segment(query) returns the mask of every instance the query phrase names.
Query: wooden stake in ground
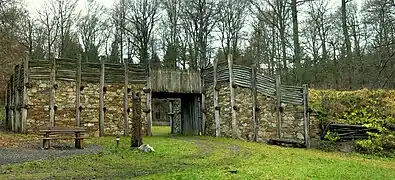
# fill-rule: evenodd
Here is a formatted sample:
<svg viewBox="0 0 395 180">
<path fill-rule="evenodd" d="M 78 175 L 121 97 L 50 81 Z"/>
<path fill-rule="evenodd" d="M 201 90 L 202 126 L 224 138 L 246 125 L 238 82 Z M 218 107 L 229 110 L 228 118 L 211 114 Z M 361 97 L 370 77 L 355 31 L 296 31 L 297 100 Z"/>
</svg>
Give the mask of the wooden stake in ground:
<svg viewBox="0 0 395 180">
<path fill-rule="evenodd" d="M 123 101 L 124 119 L 124 136 L 128 136 L 129 134 L 129 125 L 128 110 L 129 106 L 128 108 L 128 83 L 129 85 L 128 78 L 128 64 L 127 60 L 124 60 L 124 97 Z"/>
<path fill-rule="evenodd" d="M 25 58 L 24 62 L 23 77 L 23 83 L 22 88 L 23 86 L 22 98 L 21 123 L 21 129 L 22 133 L 27 133 L 27 116 L 28 111 L 27 107 L 28 103 L 28 90 L 27 86 L 29 82 L 28 80 L 29 74 L 29 65 L 28 67 L 29 62 L 29 58 Z"/>
<path fill-rule="evenodd" d="M 141 103 L 140 94 L 138 91 L 137 93 L 133 93 L 133 100 L 132 111 L 133 115 L 132 120 L 132 129 L 133 133 L 131 139 L 131 147 L 138 147 L 142 145 L 143 144 L 142 137 L 142 132 L 141 113 Z"/>
<path fill-rule="evenodd" d="M 303 113 L 304 127 L 304 136 L 305 144 L 306 148 L 310 148 L 310 139 L 309 135 L 310 123 L 309 119 L 308 104 L 308 88 L 306 84 L 304 84 L 303 87 L 303 103 L 304 109 Z"/>
<path fill-rule="evenodd" d="M 78 60 L 77 58 L 77 63 L 76 80 L 76 95 L 75 106 L 75 110 L 76 114 L 75 121 L 77 127 L 80 127 L 80 111 L 81 89 L 81 55 L 80 54 Z"/>
<path fill-rule="evenodd" d="M 215 126 L 216 137 L 219 137 L 220 135 L 220 109 L 218 99 L 219 95 L 219 91 L 220 89 L 218 85 L 217 78 L 217 71 L 218 61 L 216 60 L 214 60 L 213 70 L 214 82 L 213 86 L 214 88 L 214 108 Z"/>
<path fill-rule="evenodd" d="M 281 87 L 281 82 L 280 75 L 276 75 L 276 99 L 277 97 L 276 108 L 277 115 L 276 130 L 277 138 L 280 139 L 282 138 L 281 133 L 281 121 L 282 117 L 281 106 L 281 96 L 280 91 Z"/>
<path fill-rule="evenodd" d="M 56 91 L 55 88 L 56 70 L 56 62 L 55 58 L 51 58 L 51 62 L 50 77 L 50 110 L 49 108 L 50 114 L 49 118 L 50 120 L 50 126 L 53 127 L 55 126 L 55 91 Z"/>
<path fill-rule="evenodd" d="M 99 106 L 99 134 L 100 136 L 104 136 L 105 135 L 104 132 L 104 93 L 105 75 L 105 60 L 104 58 L 100 58 L 101 62 L 100 79 L 100 89 Z"/>
<path fill-rule="evenodd" d="M 257 105 L 257 91 L 256 74 L 256 65 L 254 65 L 251 69 L 251 84 L 252 102 L 253 107 L 252 110 L 252 114 L 253 132 L 253 141 L 256 141 L 257 139 L 258 124 L 256 123 L 258 122 L 256 109 Z"/>
<path fill-rule="evenodd" d="M 235 91 L 233 85 L 234 85 L 233 68 L 233 59 L 232 54 L 228 54 L 228 59 L 229 77 L 230 95 L 231 104 L 232 124 L 232 137 L 235 138 L 239 138 L 238 135 L 238 131 L 236 113 L 235 95 Z"/>
</svg>

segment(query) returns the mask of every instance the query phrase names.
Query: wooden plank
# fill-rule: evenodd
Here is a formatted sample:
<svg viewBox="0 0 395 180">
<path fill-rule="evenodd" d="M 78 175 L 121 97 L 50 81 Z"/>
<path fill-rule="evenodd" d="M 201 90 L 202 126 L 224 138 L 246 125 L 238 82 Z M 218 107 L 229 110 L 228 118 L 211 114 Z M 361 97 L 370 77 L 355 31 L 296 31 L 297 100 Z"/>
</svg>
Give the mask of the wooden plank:
<svg viewBox="0 0 395 180">
<path fill-rule="evenodd" d="M 305 144 L 306 148 L 310 148 L 310 137 L 309 133 L 310 125 L 309 119 L 308 102 L 308 88 L 306 84 L 304 85 L 303 86 L 303 104 L 304 108 L 303 112 L 304 128 L 304 134 Z"/>
<path fill-rule="evenodd" d="M 29 66 L 32 67 L 41 67 L 50 68 L 50 64 L 51 64 L 49 60 L 30 60 L 29 62 Z"/>
<path fill-rule="evenodd" d="M 128 78 L 128 62 L 126 61 L 124 61 L 124 96 L 123 101 L 124 119 L 124 136 L 128 136 L 129 134 L 129 126 L 128 109 L 128 83 L 129 85 Z"/>
<path fill-rule="evenodd" d="M 276 101 L 277 99 L 276 107 L 277 115 L 276 130 L 277 138 L 281 139 L 282 138 L 281 133 L 281 113 L 280 109 L 281 105 L 281 92 L 280 94 L 281 82 L 280 75 L 276 75 Z"/>
<path fill-rule="evenodd" d="M 99 134 L 100 136 L 104 136 L 105 135 L 104 126 L 104 95 L 105 79 L 104 81 L 105 73 L 105 60 L 104 58 L 100 58 L 101 62 L 101 67 L 100 84 L 100 92 L 99 113 Z"/>
<path fill-rule="evenodd" d="M 10 93 L 10 105 L 11 103 L 10 112 L 11 129 L 14 133 L 15 127 L 15 83 L 13 79 L 15 78 L 15 74 L 13 74 L 10 79 L 10 86 L 11 84 Z"/>
<path fill-rule="evenodd" d="M 201 113 L 201 132 L 204 136 L 205 135 L 206 129 L 205 125 L 206 123 L 206 114 L 205 99 L 205 93 L 201 93 L 200 109 L 202 110 Z M 198 112 L 195 112 L 200 108 L 196 108 L 194 109 L 195 111 L 194 116 L 197 116 Z M 201 82 L 202 84 L 203 87 L 204 85 L 204 81 L 202 81 L 202 77 L 201 76 L 199 82 Z M 196 81 L 189 81 L 190 84 L 191 82 L 191 86 L 192 86 L 194 82 L 198 82 L 199 81 L 194 80 Z M 190 89 L 191 91 L 196 90 L 195 87 L 191 87 Z M 196 97 L 194 100 L 195 102 L 194 106 L 195 104 L 196 106 L 197 101 Z M 197 121 L 198 118 L 197 117 L 193 118 Z M 197 122 L 196 122 L 197 124 L 199 123 Z M 189 77 L 191 77 L 190 75 Z"/>
<path fill-rule="evenodd" d="M 15 90 L 15 118 L 14 122 L 15 126 L 14 132 L 20 132 L 20 122 L 21 118 L 20 107 L 21 104 L 20 99 L 20 91 L 19 89 L 21 85 L 20 80 L 21 69 L 21 65 L 18 65 L 17 68 L 17 78 Z"/>
<path fill-rule="evenodd" d="M 229 76 L 230 97 L 231 101 L 231 105 L 232 123 L 232 137 L 236 139 L 237 138 L 238 138 L 237 128 L 237 123 L 235 105 L 235 91 L 233 86 L 234 82 L 233 69 L 233 59 L 232 54 L 229 54 L 228 57 Z"/>
<path fill-rule="evenodd" d="M 251 87 L 252 99 L 252 114 L 253 132 L 253 141 L 255 141 L 257 140 L 258 124 L 257 125 L 258 120 L 256 112 L 257 98 L 257 94 L 256 77 L 256 66 L 254 65 L 251 69 L 251 75 L 252 73 L 251 79 L 252 89 Z"/>
<path fill-rule="evenodd" d="M 84 62 L 82 62 L 82 63 L 81 65 L 84 69 L 84 67 L 88 67 L 94 69 L 98 69 L 96 70 L 100 71 L 101 64 L 99 63 Z"/>
<path fill-rule="evenodd" d="M 268 144 L 272 144 L 277 145 L 287 144 L 291 145 L 295 147 L 305 147 L 305 146 L 304 142 L 296 140 L 290 139 L 285 139 L 273 138 L 268 140 Z"/>
<path fill-rule="evenodd" d="M 55 112 L 54 108 L 55 104 L 55 95 L 56 91 L 54 87 L 55 83 L 56 75 L 56 62 L 55 58 L 52 58 L 51 61 L 51 65 L 50 82 L 50 116 L 49 115 L 50 125 L 51 127 L 55 126 Z"/>
<path fill-rule="evenodd" d="M 29 65 L 29 70 L 31 74 L 38 73 L 36 74 L 44 73 L 49 74 L 50 72 L 50 68 L 48 67 L 30 67 Z"/>
<path fill-rule="evenodd" d="M 75 121 L 77 127 L 80 127 L 81 123 L 80 119 L 81 115 L 80 106 L 81 106 L 80 102 L 81 98 L 81 64 L 82 58 L 80 54 L 79 57 L 77 60 L 76 77 L 75 75 L 76 83 L 76 95 L 75 106 L 75 110 L 76 114 Z"/>
<path fill-rule="evenodd" d="M 56 67 L 59 71 L 59 69 L 62 70 L 75 70 L 77 67 L 76 62 L 57 62 Z"/>
<path fill-rule="evenodd" d="M 213 60 L 215 61 L 213 66 L 213 70 L 214 78 L 213 76 L 214 85 L 213 83 L 214 105 L 214 111 L 215 125 L 215 129 L 216 137 L 220 137 L 220 109 L 218 100 L 219 96 L 219 87 L 217 90 L 217 85 L 218 83 L 217 78 L 217 74 L 218 60 L 217 59 Z"/>
<path fill-rule="evenodd" d="M 22 133 L 27 133 L 27 118 L 28 112 L 27 108 L 28 102 L 28 92 L 27 85 L 29 82 L 28 78 L 29 76 L 29 59 L 27 56 L 24 61 L 24 70 L 23 74 L 24 78 L 23 81 L 23 90 L 22 103 L 21 128 Z"/>
<path fill-rule="evenodd" d="M 8 95 L 9 95 L 9 87 L 10 89 L 9 83 L 7 83 L 7 87 L 4 95 L 5 105 L 4 103 L 5 107 L 5 124 L 7 129 L 9 129 L 9 105 L 10 107 Z"/>
</svg>

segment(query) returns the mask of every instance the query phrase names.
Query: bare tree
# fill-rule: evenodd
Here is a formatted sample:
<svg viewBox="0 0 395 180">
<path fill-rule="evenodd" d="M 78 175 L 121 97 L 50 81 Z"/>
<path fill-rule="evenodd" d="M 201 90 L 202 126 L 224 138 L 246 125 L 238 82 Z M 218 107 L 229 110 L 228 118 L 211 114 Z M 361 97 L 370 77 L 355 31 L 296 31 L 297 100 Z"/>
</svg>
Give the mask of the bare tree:
<svg viewBox="0 0 395 180">
<path fill-rule="evenodd" d="M 67 36 L 70 36 L 71 31 L 71 27 L 75 24 L 74 23 L 78 16 L 76 13 L 76 8 L 78 0 L 55 0 L 54 5 L 55 3 L 58 7 L 56 11 L 59 17 L 60 38 L 59 41 L 59 57 L 62 57 L 65 53 Z"/>
<path fill-rule="evenodd" d="M 222 0 L 221 3 L 221 9 L 219 19 L 219 29 L 221 33 L 220 39 L 222 44 L 222 48 L 226 58 L 230 54 L 236 57 L 238 49 L 238 44 L 241 38 L 241 31 L 243 27 L 246 18 L 248 2 L 247 1 L 229 0 Z"/>
<path fill-rule="evenodd" d="M 217 1 L 211 0 L 185 0 L 187 1 L 182 1 L 181 6 L 182 13 L 181 15 L 182 27 L 184 28 L 185 32 L 186 39 L 189 39 L 189 50 L 190 60 L 189 67 L 193 69 L 203 68 L 209 65 L 208 57 L 207 57 L 209 46 L 209 39 L 212 32 L 213 32 L 214 26 L 217 20 L 216 15 L 219 11 Z"/>
<path fill-rule="evenodd" d="M 45 30 L 44 32 L 46 37 L 47 48 L 47 52 L 46 57 L 49 58 L 53 57 L 54 52 L 52 52 L 53 50 L 53 46 L 59 33 L 59 17 L 53 4 L 46 3 L 44 7 L 40 10 L 38 11 L 39 17 L 39 22 L 44 26 Z"/>
<path fill-rule="evenodd" d="M 136 48 L 135 50 L 139 59 L 142 64 L 149 65 L 149 51 L 150 49 L 149 44 L 152 38 L 152 32 L 155 24 L 157 20 L 158 13 L 159 1 L 157 0 L 127 0 L 125 5 L 127 9 L 125 16 L 125 24 L 122 25 L 122 27 L 126 32 L 129 37 L 130 35 L 130 42 L 133 47 Z"/>
<path fill-rule="evenodd" d="M 304 72 L 302 72 L 301 63 L 301 51 L 299 41 L 299 28 L 298 24 L 297 0 L 291 0 L 292 21 L 293 29 L 293 33 L 294 57 L 295 71 L 296 81 L 297 83 L 301 83 L 305 80 L 303 80 L 303 76 Z"/>
<path fill-rule="evenodd" d="M 180 2 L 176 0 L 163 0 L 162 3 L 163 8 L 166 12 L 166 18 L 164 18 L 162 22 L 164 31 L 162 34 L 162 38 L 165 56 L 164 57 L 164 64 L 166 67 L 175 68 L 177 67 L 177 61 L 179 54 L 180 44 L 179 40 L 180 38 L 179 34 L 180 30 L 179 28 L 180 12 Z"/>
<path fill-rule="evenodd" d="M 344 40 L 346 47 L 346 58 L 348 69 L 349 74 L 348 75 L 348 79 L 349 89 L 351 89 L 352 77 L 352 70 L 353 72 L 352 65 L 352 56 L 351 43 L 348 30 L 347 19 L 347 13 L 346 2 L 349 2 L 345 0 L 342 0 L 341 13 L 342 11 L 342 25 Z"/>
<path fill-rule="evenodd" d="M 287 47 L 287 21 L 289 14 L 289 8 L 288 8 L 285 0 L 278 0 L 274 1 L 268 0 L 262 1 L 254 0 L 250 0 L 256 10 L 255 14 L 262 18 L 264 18 L 266 22 L 272 27 L 273 27 L 272 32 L 273 39 L 272 40 L 273 45 L 279 45 L 279 47 L 276 47 L 272 53 L 273 59 L 275 59 L 278 55 L 281 62 L 276 60 L 277 74 L 282 74 L 286 81 L 286 73 L 288 70 Z M 273 38 L 277 36 L 279 38 Z"/>
<path fill-rule="evenodd" d="M 93 1 L 91 1 L 86 5 L 89 7 L 86 14 L 82 17 L 77 25 L 79 34 L 83 47 L 84 52 L 84 56 L 87 61 L 91 61 L 98 60 L 99 50 L 101 46 L 105 43 L 108 38 L 108 33 L 106 36 L 105 31 L 109 28 L 103 14 L 104 12 L 104 7 L 100 5 Z"/>
</svg>

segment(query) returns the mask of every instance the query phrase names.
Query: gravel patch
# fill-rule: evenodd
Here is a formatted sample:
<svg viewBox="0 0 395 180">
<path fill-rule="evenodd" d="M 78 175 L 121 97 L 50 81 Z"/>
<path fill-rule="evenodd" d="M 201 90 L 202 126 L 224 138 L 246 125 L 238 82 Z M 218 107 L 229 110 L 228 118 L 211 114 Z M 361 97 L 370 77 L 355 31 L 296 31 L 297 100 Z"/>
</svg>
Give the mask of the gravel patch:
<svg viewBox="0 0 395 180">
<path fill-rule="evenodd" d="M 99 153 L 102 149 L 99 145 L 85 145 L 85 149 L 76 149 L 73 142 L 58 142 L 54 141 L 56 142 L 51 142 L 51 148 L 47 150 L 41 149 L 41 143 L 35 143 L 23 144 L 22 146 L 15 148 L 0 148 L 0 165 L 3 165 L 15 163 L 21 163 L 29 161 L 44 160 L 52 158 L 72 156 L 72 155 L 89 154 Z"/>
</svg>

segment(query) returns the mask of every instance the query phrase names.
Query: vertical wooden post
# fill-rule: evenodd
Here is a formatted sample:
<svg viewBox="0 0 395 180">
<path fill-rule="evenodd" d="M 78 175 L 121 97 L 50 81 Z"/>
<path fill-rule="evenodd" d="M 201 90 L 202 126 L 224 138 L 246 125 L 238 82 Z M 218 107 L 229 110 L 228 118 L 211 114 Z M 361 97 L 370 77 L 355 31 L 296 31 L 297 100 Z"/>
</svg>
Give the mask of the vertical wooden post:
<svg viewBox="0 0 395 180">
<path fill-rule="evenodd" d="M 257 140 L 258 122 L 256 111 L 257 101 L 257 91 L 256 74 L 256 65 L 252 65 L 254 66 L 251 69 L 251 78 L 252 93 L 251 91 L 252 97 L 252 114 L 253 132 L 253 141 L 255 141 Z"/>
<path fill-rule="evenodd" d="M 20 114 L 21 106 L 21 101 L 20 103 L 21 98 L 20 94 L 21 80 L 21 64 L 19 64 L 18 66 L 17 64 L 18 69 L 17 74 L 17 81 L 15 91 L 15 97 L 16 101 L 15 102 L 16 106 L 15 117 L 15 130 L 16 132 L 20 132 L 20 128 L 21 112 Z"/>
<path fill-rule="evenodd" d="M 310 139 L 309 132 L 310 124 L 309 120 L 308 103 L 308 88 L 306 84 L 304 84 L 303 87 L 303 102 L 304 110 L 303 114 L 304 126 L 304 134 L 305 144 L 306 148 L 310 148 Z"/>
<path fill-rule="evenodd" d="M 24 61 L 24 69 L 23 76 L 24 74 L 23 85 L 23 89 L 22 106 L 21 129 L 22 133 L 27 133 L 27 118 L 28 108 L 27 110 L 28 104 L 28 91 L 27 86 L 29 82 L 29 59 L 27 56 Z"/>
<path fill-rule="evenodd" d="M 141 113 L 141 103 L 140 94 L 138 91 L 137 93 L 133 93 L 132 97 L 133 99 L 132 109 L 133 117 L 132 125 L 133 131 L 133 135 L 131 141 L 131 147 L 138 147 L 142 145 L 143 143 L 142 136 L 142 132 Z"/>
<path fill-rule="evenodd" d="M 129 134 L 129 126 L 128 109 L 128 83 L 128 64 L 127 60 L 124 60 L 124 96 L 123 100 L 124 118 L 124 136 L 128 136 Z"/>
<path fill-rule="evenodd" d="M 281 108 L 281 95 L 280 91 L 281 87 L 281 82 L 280 75 L 276 75 L 276 97 L 277 101 L 276 103 L 277 119 L 276 128 L 277 138 L 281 139 L 282 138 L 281 133 L 281 121 L 282 117 Z"/>
<path fill-rule="evenodd" d="M 205 98 L 205 91 L 202 91 L 201 100 L 200 104 L 201 104 L 201 133 L 203 135 L 205 135 L 206 129 L 205 131 L 206 126 L 205 128 L 206 120 L 206 115 Z M 203 71 L 201 71 L 201 89 L 205 89 L 204 86 L 204 84 Z M 197 119 L 195 119 L 197 122 L 198 117 Z"/>
<path fill-rule="evenodd" d="M 11 131 L 13 131 L 14 133 L 15 129 L 15 79 L 14 81 L 15 77 L 15 75 L 14 73 L 11 77 L 10 82 L 10 87 L 11 85 L 10 92 L 10 105 L 11 103 L 10 110 L 10 115 Z"/>
<path fill-rule="evenodd" d="M 50 78 L 50 105 L 49 109 L 50 113 L 49 115 L 50 121 L 50 126 L 53 127 L 55 126 L 55 108 L 54 110 L 55 102 L 55 87 L 56 71 L 56 59 L 51 57 L 51 61 Z"/>
<path fill-rule="evenodd" d="M 229 78 L 230 96 L 231 103 L 232 125 L 232 137 L 234 138 L 238 138 L 238 131 L 236 115 L 235 97 L 235 91 L 233 85 L 234 85 L 233 68 L 233 59 L 232 54 L 229 54 L 228 57 Z"/>
<path fill-rule="evenodd" d="M 171 134 L 175 133 L 174 132 L 174 114 L 175 116 L 173 108 L 173 101 L 175 101 L 171 99 L 169 102 L 169 114 L 170 120 Z"/>
<path fill-rule="evenodd" d="M 13 96 L 12 95 L 13 93 L 12 88 L 13 90 L 12 83 L 12 75 L 8 83 L 8 95 L 7 93 L 8 101 L 8 130 L 12 130 L 13 122 L 12 123 L 13 115 L 13 98 L 12 100 Z"/>
<path fill-rule="evenodd" d="M 146 135 L 148 136 L 152 136 L 152 108 L 151 99 L 152 91 L 151 87 L 152 88 L 150 71 L 150 67 L 148 67 L 148 68 L 147 86 L 145 91 L 146 93 L 146 130 Z"/>
<path fill-rule="evenodd" d="M 6 89 L 4 98 L 5 100 L 5 125 L 8 130 L 9 128 L 9 105 L 10 107 L 9 100 L 9 90 L 10 86 L 8 82 L 7 84 L 7 89 Z"/>
<path fill-rule="evenodd" d="M 104 128 L 104 95 L 105 77 L 105 60 L 104 58 L 100 58 L 101 62 L 100 81 L 100 92 L 99 113 L 99 136 L 103 136 L 105 135 Z"/>
<path fill-rule="evenodd" d="M 77 62 L 76 77 L 76 92 L 75 109 L 76 116 L 75 119 L 75 124 L 78 128 L 79 127 L 81 126 L 81 122 L 80 118 L 81 114 L 80 108 L 81 104 L 80 106 L 81 87 L 81 62 L 82 58 L 80 53 L 78 60 L 77 58 Z"/>
<path fill-rule="evenodd" d="M 214 78 L 213 83 L 213 89 L 214 111 L 215 127 L 215 131 L 216 137 L 220 137 L 220 109 L 218 99 L 219 93 L 218 80 L 217 73 L 218 63 L 218 59 L 214 60 L 213 69 L 213 76 Z"/>
</svg>

